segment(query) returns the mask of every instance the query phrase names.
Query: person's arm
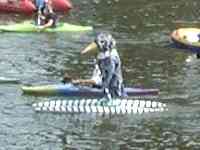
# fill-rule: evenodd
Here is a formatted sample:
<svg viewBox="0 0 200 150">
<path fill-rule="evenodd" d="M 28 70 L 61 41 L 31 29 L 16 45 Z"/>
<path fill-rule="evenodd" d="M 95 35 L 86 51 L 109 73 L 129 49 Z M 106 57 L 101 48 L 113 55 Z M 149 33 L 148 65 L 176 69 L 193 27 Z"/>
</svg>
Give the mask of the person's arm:
<svg viewBox="0 0 200 150">
<path fill-rule="evenodd" d="M 72 80 L 72 83 L 75 84 L 88 85 L 95 85 L 96 83 L 94 80 L 90 79 L 75 79 L 77 80 Z"/>
<path fill-rule="evenodd" d="M 102 82 L 102 79 L 101 72 L 98 65 L 95 65 L 95 67 L 93 71 L 93 73 L 91 79 L 83 79 L 73 80 L 72 83 L 77 84 L 88 85 L 92 85 L 93 86 L 94 85 L 101 86 Z"/>
<path fill-rule="evenodd" d="M 72 79 L 72 77 L 67 74 L 69 73 L 66 73 L 64 74 L 62 82 L 65 83 L 70 82 L 74 84 L 86 85 L 90 86 L 97 85 L 101 86 L 101 74 L 98 66 L 96 65 L 94 70 L 93 73 L 93 74 L 91 79 Z"/>
<path fill-rule="evenodd" d="M 47 23 L 41 26 L 38 27 L 41 29 L 45 29 L 51 27 L 53 24 L 53 19 L 50 19 Z"/>
</svg>

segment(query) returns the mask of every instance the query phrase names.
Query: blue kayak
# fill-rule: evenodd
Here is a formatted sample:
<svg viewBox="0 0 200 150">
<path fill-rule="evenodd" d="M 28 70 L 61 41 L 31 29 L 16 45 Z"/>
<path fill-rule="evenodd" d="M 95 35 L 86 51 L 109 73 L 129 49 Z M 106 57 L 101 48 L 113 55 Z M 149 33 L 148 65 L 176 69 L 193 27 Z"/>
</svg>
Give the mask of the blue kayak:
<svg viewBox="0 0 200 150">
<path fill-rule="evenodd" d="M 83 97 L 103 97 L 104 95 L 103 91 L 102 89 L 94 88 L 86 86 L 79 86 L 71 84 L 58 84 L 54 85 L 48 85 L 30 86 L 22 86 L 22 90 L 24 94 L 43 95 L 57 95 L 66 96 Z M 133 87 L 124 88 L 128 95 L 129 96 L 138 96 L 153 95 L 158 95 L 159 93 L 159 89 L 150 89 Z"/>
</svg>

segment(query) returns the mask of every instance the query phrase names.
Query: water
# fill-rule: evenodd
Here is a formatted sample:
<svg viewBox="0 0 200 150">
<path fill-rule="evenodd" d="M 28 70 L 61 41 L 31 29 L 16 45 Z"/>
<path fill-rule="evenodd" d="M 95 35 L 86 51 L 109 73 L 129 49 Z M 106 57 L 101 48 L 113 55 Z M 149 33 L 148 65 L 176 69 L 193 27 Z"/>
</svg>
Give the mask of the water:
<svg viewBox="0 0 200 150">
<path fill-rule="evenodd" d="M 63 19 L 71 23 L 95 26 L 95 32 L 107 30 L 115 36 L 118 43 L 118 48 L 123 64 L 123 71 L 126 84 L 158 88 L 161 90 L 161 95 L 168 98 L 164 100 L 158 100 L 166 103 L 171 106 L 167 112 L 130 115 L 99 116 L 94 114 L 67 114 L 35 113 L 30 104 L 41 101 L 62 99 L 59 97 L 38 97 L 22 95 L 21 89 L 19 84 L 0 84 L 0 99 L 1 103 L 0 108 L 0 149 L 4 150 L 11 149 L 16 150 L 20 149 L 57 150 L 123 150 L 128 149 L 133 150 L 168 149 L 173 150 L 182 149 L 189 149 L 198 150 L 200 147 L 200 130 L 199 126 L 200 120 L 200 111 L 199 107 L 200 87 L 198 82 L 200 69 L 198 60 L 190 53 L 170 47 L 170 40 L 169 35 L 176 27 L 198 27 L 199 13 L 199 0 L 193 0 L 187 1 L 183 0 L 176 1 L 172 0 L 165 1 L 153 0 L 112 0 L 108 1 L 102 0 L 84 1 L 78 0 L 74 0 L 74 9 L 68 16 L 64 16 Z M 0 76 L 19 78 L 23 84 L 36 84 L 59 83 L 63 72 L 67 71 L 75 77 L 87 78 L 91 75 L 92 67 L 92 58 L 80 57 L 79 52 L 94 38 L 94 34 L 67 34 L 63 33 L 47 34 L 1 33 L 0 48 L 1 53 L 0 62 Z M 21 21 L 25 17 L 1 14 L 1 24 L 8 22 Z"/>
</svg>

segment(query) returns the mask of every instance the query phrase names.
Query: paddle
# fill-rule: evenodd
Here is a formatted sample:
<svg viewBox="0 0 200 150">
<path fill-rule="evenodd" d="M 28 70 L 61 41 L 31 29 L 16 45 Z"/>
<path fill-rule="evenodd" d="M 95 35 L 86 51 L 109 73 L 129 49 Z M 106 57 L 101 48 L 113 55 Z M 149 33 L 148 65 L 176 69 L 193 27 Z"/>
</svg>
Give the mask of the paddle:
<svg viewBox="0 0 200 150">
<path fill-rule="evenodd" d="M 41 25 L 41 20 L 40 17 L 41 19 L 41 14 L 39 13 L 37 17 L 37 25 Z"/>
<path fill-rule="evenodd" d="M 42 25 L 41 27 L 42 23 L 42 20 L 41 22 L 42 16 L 41 12 L 40 10 L 37 14 L 36 25 L 36 30 L 37 32 L 41 32 L 43 29 Z"/>
<path fill-rule="evenodd" d="M 41 21 L 42 17 L 42 13 L 41 10 L 38 10 L 37 14 L 36 25 L 39 26 L 43 23 Z"/>
</svg>

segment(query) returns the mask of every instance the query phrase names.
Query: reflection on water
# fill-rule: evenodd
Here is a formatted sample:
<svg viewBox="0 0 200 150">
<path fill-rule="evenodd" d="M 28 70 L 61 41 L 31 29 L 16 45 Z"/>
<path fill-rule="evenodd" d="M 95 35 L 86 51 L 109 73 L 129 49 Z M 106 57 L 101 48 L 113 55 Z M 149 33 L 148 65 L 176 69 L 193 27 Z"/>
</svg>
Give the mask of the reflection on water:
<svg viewBox="0 0 200 150">
<path fill-rule="evenodd" d="M 197 27 L 199 4 L 199 0 L 192 0 L 188 1 L 182 0 L 177 1 L 171 0 L 165 1 L 155 0 L 151 1 L 143 0 L 119 0 L 101 1 L 99 0 L 87 1 L 74 0 L 74 9 L 69 15 L 65 15 L 63 19 L 74 24 L 91 25 L 95 27 L 94 33 L 70 34 L 63 33 L 47 34 L 1 33 L 0 48 L 1 53 L 0 64 L 0 76 L 19 78 L 23 84 L 37 84 L 58 83 L 64 71 L 66 71 L 76 78 L 87 78 L 91 75 L 93 63 L 93 58 L 83 57 L 80 56 L 80 50 L 93 40 L 95 32 L 106 30 L 111 32 L 118 41 L 118 48 L 123 64 L 123 72 L 126 85 L 134 85 L 148 87 L 159 88 L 161 92 L 161 97 L 158 101 L 163 102 L 170 106 L 168 112 L 162 112 L 138 114 L 101 116 L 92 113 L 88 114 L 70 114 L 36 113 L 32 107 L 32 103 L 43 101 L 57 100 L 61 97 L 41 97 L 27 96 L 23 95 L 19 84 L 0 84 L 0 98 L 1 102 L 0 109 L 0 129 L 0 144 L 2 149 L 32 149 L 75 150 L 79 149 L 84 150 L 92 150 L 109 149 L 107 150 L 142 149 L 146 150 L 153 149 L 192 149 L 196 150 L 200 148 L 199 125 L 200 121 L 199 98 L 199 61 L 194 58 L 190 53 L 174 48 L 169 47 L 170 41 L 169 35 L 174 28 L 191 26 Z M 1 24 L 14 22 L 15 20 L 20 22 L 24 17 L 0 14 Z M 67 100 L 64 96 L 62 99 Z"/>
</svg>

